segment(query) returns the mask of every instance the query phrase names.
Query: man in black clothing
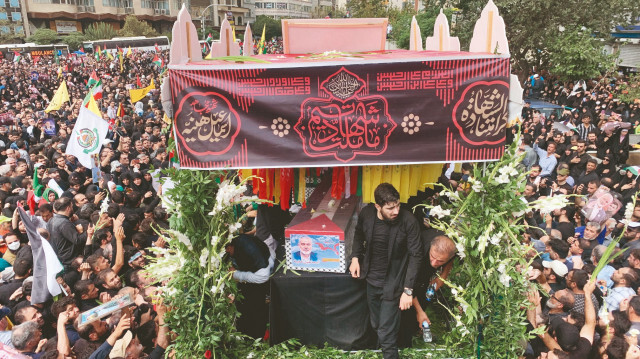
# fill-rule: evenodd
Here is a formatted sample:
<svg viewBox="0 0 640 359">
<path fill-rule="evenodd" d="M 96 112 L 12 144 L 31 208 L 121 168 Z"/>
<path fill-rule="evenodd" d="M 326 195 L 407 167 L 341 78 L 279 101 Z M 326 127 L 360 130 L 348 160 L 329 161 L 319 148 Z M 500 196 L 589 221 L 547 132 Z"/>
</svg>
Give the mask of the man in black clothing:
<svg viewBox="0 0 640 359">
<path fill-rule="evenodd" d="M 13 268 L 15 275 L 13 280 L 1 286 L 0 287 L 0 304 L 7 306 L 10 304 L 12 295 L 17 289 L 22 287 L 23 281 L 30 275 L 32 268 L 32 263 L 23 259 L 19 259 L 14 263 Z"/>
<path fill-rule="evenodd" d="M 399 194 L 391 184 L 381 183 L 374 192 L 375 204 L 366 206 L 360 213 L 356 228 L 349 270 L 353 278 L 367 279 L 367 297 L 369 308 L 371 325 L 376 332 L 385 359 L 398 358 L 398 346 L 397 342 L 400 325 L 401 310 L 406 310 L 411 307 L 413 299 L 413 290 L 421 263 L 423 248 L 420 238 L 419 225 L 414 216 L 408 211 L 400 209 Z"/>
<path fill-rule="evenodd" d="M 260 338 L 264 335 L 268 318 L 268 307 L 266 303 L 266 296 L 268 292 L 268 280 L 273 266 L 274 260 L 268 247 L 263 241 L 256 237 L 243 234 L 233 239 L 225 248 L 232 262 L 233 277 L 238 283 L 238 288 L 244 299 L 237 302 L 237 309 L 242 314 L 237 323 L 239 331 L 254 338 Z"/>
<path fill-rule="evenodd" d="M 51 235 L 50 242 L 56 254 L 67 271 L 71 270 L 71 263 L 73 259 L 82 253 L 87 237 L 91 238 L 93 234 L 93 227 L 89 226 L 86 233 L 81 225 L 74 226 L 71 222 L 70 219 L 73 214 L 73 207 L 71 198 L 64 197 L 57 200 L 54 204 L 54 210 L 56 213 L 52 219 L 47 223 L 47 229 Z"/>
</svg>

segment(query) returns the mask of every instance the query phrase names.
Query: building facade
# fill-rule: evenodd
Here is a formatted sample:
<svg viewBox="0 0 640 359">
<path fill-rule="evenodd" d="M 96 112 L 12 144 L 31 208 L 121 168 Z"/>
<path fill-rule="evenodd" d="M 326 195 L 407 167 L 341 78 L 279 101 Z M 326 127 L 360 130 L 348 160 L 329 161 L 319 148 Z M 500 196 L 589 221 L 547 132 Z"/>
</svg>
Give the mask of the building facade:
<svg viewBox="0 0 640 359">
<path fill-rule="evenodd" d="M 67 34 L 73 32 L 80 32 L 92 23 L 99 22 L 104 22 L 109 24 L 117 30 L 121 28 L 127 15 L 135 15 L 138 19 L 146 21 L 159 33 L 170 31 L 177 16 L 178 8 L 178 0 L 23 0 L 26 4 L 26 11 L 31 32 L 38 28 L 49 28 L 61 34 Z"/>
<path fill-rule="evenodd" d="M 318 9 L 328 12 L 334 8 L 334 4 L 332 0 L 256 0 L 255 3 L 256 15 L 265 15 L 276 19 L 285 18 L 312 18 L 313 12 Z"/>
</svg>

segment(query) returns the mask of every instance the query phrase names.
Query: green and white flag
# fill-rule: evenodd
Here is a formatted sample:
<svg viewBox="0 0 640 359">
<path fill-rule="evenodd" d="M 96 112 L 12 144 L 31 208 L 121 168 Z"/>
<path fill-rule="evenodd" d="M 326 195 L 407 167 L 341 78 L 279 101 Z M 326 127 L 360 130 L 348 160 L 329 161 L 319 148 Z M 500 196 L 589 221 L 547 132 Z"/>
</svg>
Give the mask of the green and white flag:
<svg viewBox="0 0 640 359">
<path fill-rule="evenodd" d="M 91 169 L 94 165 L 94 160 L 92 156 L 99 152 L 106 138 L 108 130 L 109 124 L 99 116 L 86 107 L 81 106 L 79 114 L 66 148 L 66 153 L 75 156 L 84 167 Z"/>
</svg>

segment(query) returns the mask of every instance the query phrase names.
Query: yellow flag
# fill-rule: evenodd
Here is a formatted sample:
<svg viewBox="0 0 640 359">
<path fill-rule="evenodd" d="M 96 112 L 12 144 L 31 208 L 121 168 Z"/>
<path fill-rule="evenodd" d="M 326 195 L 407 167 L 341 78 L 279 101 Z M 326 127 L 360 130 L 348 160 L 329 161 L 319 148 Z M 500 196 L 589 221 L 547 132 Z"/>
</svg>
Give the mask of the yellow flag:
<svg viewBox="0 0 640 359">
<path fill-rule="evenodd" d="M 163 121 L 169 125 L 171 125 L 171 120 L 167 115 L 165 111 L 163 118 Z"/>
<path fill-rule="evenodd" d="M 259 42 L 257 54 L 262 54 L 264 53 L 265 43 L 265 35 L 266 23 L 263 27 L 263 30 L 260 42 Z"/>
<path fill-rule="evenodd" d="M 132 55 L 132 50 L 130 45 L 129 47 L 126 54 L 127 57 Z"/>
<path fill-rule="evenodd" d="M 107 53 L 107 58 L 110 60 L 114 60 L 114 58 L 109 51 L 105 52 Z"/>
<path fill-rule="evenodd" d="M 123 61 L 124 57 L 121 53 L 119 56 L 120 71 L 123 72 Z"/>
<path fill-rule="evenodd" d="M 133 103 L 137 102 L 144 98 L 151 90 L 155 89 L 155 85 L 152 78 L 150 85 L 144 88 L 140 89 L 133 89 L 129 90 L 131 101 Z"/>
<path fill-rule="evenodd" d="M 89 96 L 89 100 L 86 107 L 92 112 L 98 116 L 102 118 L 102 115 L 100 110 L 93 96 Z"/>
<path fill-rule="evenodd" d="M 232 27 L 233 40 L 234 44 L 236 42 L 236 38 L 235 25 L 233 26 Z"/>
<path fill-rule="evenodd" d="M 45 112 L 56 111 L 60 109 L 63 103 L 69 101 L 70 99 L 65 81 L 62 81 L 58 89 L 54 95 L 49 105 L 45 110 Z"/>
</svg>

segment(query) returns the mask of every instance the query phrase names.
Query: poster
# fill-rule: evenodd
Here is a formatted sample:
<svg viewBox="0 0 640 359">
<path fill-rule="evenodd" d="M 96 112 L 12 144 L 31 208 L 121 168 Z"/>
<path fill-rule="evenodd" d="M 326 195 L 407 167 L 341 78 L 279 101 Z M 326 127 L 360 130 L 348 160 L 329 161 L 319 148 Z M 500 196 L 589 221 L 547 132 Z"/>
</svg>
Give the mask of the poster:
<svg viewBox="0 0 640 359">
<path fill-rule="evenodd" d="M 45 118 L 43 121 L 43 125 L 44 133 L 49 136 L 54 136 L 56 135 L 56 131 L 55 120 L 52 118 Z"/>
<path fill-rule="evenodd" d="M 344 246 L 338 235 L 291 234 L 290 239 L 286 242 L 287 260 L 287 267 L 296 270 L 304 270 L 330 272 L 345 272 Z"/>
<path fill-rule="evenodd" d="M 170 67 L 170 81 L 176 125 L 176 139 L 181 167 L 198 169 L 296 167 L 404 164 L 441 162 L 488 161 L 500 158 L 504 150 L 508 114 L 509 72 L 509 58 L 504 56 L 455 53 L 464 57 L 447 57 L 441 53 L 400 51 L 362 54 L 268 55 L 259 57 L 268 63 L 247 62 L 239 64 L 211 61 Z"/>
</svg>

